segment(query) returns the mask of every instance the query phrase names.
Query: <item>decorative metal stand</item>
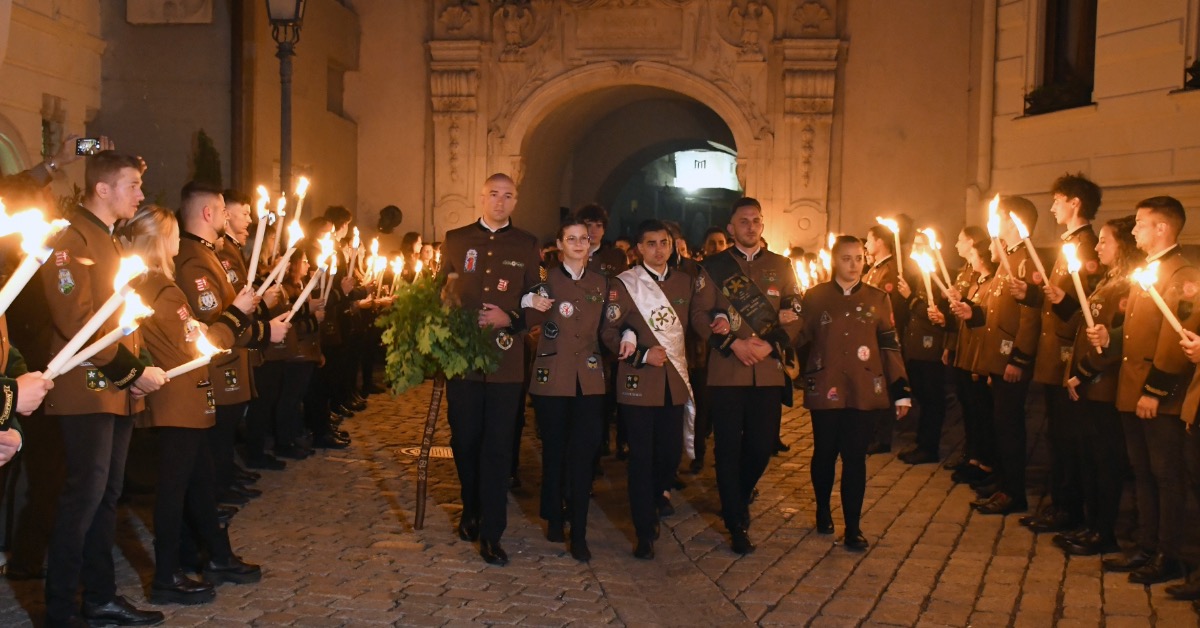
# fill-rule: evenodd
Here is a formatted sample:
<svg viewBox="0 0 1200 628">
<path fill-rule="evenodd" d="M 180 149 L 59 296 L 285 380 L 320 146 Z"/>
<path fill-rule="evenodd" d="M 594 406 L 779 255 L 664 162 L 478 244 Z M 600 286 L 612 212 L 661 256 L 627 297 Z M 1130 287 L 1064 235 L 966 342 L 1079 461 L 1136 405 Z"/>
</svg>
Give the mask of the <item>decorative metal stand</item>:
<svg viewBox="0 0 1200 628">
<path fill-rule="evenodd" d="M 417 531 L 423 529 L 426 507 L 429 460 L 441 402 L 444 395 L 446 384 L 446 376 L 440 372 L 434 376 L 432 392 L 426 419 L 424 433 L 417 465 L 417 481 L 416 514 L 414 527 Z"/>
</svg>

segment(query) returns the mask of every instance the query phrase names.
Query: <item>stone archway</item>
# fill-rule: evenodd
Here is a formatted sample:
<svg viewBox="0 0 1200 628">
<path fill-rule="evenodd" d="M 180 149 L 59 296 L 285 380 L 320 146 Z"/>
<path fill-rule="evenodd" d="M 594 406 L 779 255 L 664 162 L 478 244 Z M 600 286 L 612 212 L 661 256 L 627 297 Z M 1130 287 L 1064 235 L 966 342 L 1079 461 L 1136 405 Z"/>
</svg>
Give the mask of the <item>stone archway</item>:
<svg viewBox="0 0 1200 628">
<path fill-rule="evenodd" d="M 840 42 L 833 37 L 832 0 L 778 0 L 767 3 L 747 0 L 506 0 L 483 7 L 466 0 L 440 0 L 432 13 L 434 38 L 430 43 L 433 122 L 433 210 L 430 227 L 436 236 L 475 219 L 474 201 L 480 181 L 492 172 L 507 172 L 521 183 L 530 165 L 530 138 L 543 123 L 570 104 L 638 89 L 662 90 L 703 104 L 716 113 L 732 132 L 738 153 L 738 177 L 747 192 L 764 202 L 769 241 L 810 247 L 824 239 L 834 92 Z"/>
</svg>

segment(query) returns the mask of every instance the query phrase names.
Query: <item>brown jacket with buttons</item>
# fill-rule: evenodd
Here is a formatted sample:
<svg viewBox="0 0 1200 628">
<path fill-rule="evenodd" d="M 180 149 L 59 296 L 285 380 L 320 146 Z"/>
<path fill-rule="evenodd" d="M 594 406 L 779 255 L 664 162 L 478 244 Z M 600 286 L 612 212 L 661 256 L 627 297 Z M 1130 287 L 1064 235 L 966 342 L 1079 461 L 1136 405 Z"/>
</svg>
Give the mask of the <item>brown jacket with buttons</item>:
<svg viewBox="0 0 1200 628">
<path fill-rule="evenodd" d="M 484 226 L 481 220 L 447 232 L 442 248 L 442 262 L 439 275 L 458 274 L 452 288 L 462 308 L 477 313 L 486 302 L 506 312 L 512 320 L 510 327 L 491 330 L 491 339 L 502 350 L 498 369 L 491 374 L 473 373 L 466 375 L 464 379 L 497 383 L 523 383 L 526 368 L 523 337 L 527 329 L 520 303 L 521 297 L 540 281 L 540 263 L 537 238 L 527 232 L 509 225 L 493 232 Z"/>
<path fill-rule="evenodd" d="M 707 378 L 707 386 L 777 387 L 785 385 L 785 376 L 777 353 L 751 366 L 743 365 L 730 348 L 734 340 L 744 340 L 757 335 L 742 319 L 720 287 L 716 285 L 709 272 L 704 272 L 696 278 L 697 302 L 695 328 L 702 338 L 709 343 Z M 728 256 L 735 260 L 742 274 L 752 280 L 777 314 L 783 307 L 799 313 L 800 295 L 794 268 L 788 258 L 761 248 L 751 260 L 735 245 L 700 264 L 706 268 L 719 256 Z M 777 324 L 771 335 L 763 340 L 780 347 L 791 347 L 800 334 L 802 323 L 798 318 L 789 324 Z M 710 326 L 717 313 L 724 313 L 730 321 L 730 333 L 725 335 L 713 334 Z"/>
<path fill-rule="evenodd" d="M 1037 279 L 1028 289 L 1026 302 L 1041 309 L 1041 326 L 1034 367 L 1034 381 L 1042 384 L 1060 386 L 1065 381 L 1068 368 L 1072 360 L 1072 351 L 1076 338 L 1076 332 L 1082 321 L 1082 315 L 1077 308 L 1074 317 L 1064 320 L 1054 312 L 1054 304 L 1044 297 L 1041 278 Z M 1093 290 L 1102 277 L 1104 269 L 1100 266 L 1095 249 L 1098 239 L 1089 223 L 1060 239 L 1064 243 L 1075 243 L 1081 265 L 1080 278 L 1086 294 Z M 1075 286 L 1061 250 L 1049 272 L 1051 284 L 1062 290 L 1078 305 Z"/>
<path fill-rule="evenodd" d="M 968 321 L 960 321 L 956 332 L 954 350 L 954 366 L 961 370 L 973 372 L 985 331 L 983 327 L 973 327 L 968 325 Z M 991 283 L 994 279 L 994 274 L 985 275 L 981 272 L 970 270 L 965 278 L 962 272 L 955 284 L 965 302 L 974 306 L 979 306 L 982 302 L 983 298 L 991 289 Z"/>
<path fill-rule="evenodd" d="M 1001 264 L 978 306 L 973 308 L 973 317 L 967 321 L 969 326 L 985 328 L 973 371 L 982 375 L 1002 375 L 1009 364 L 1022 369 L 1022 377 L 1031 377 L 1040 329 L 1041 313 L 1039 309 L 1025 305 L 1012 296 L 1010 289 L 1010 275 Z M 1023 243 L 1009 249 L 1008 257 L 1012 272 L 1017 279 L 1030 283 L 1034 269 L 1034 265 Z"/>
<path fill-rule="evenodd" d="M 670 391 L 671 405 L 684 405 L 689 399 L 688 390 L 679 372 L 670 360 L 666 360 L 661 368 L 643 362 L 648 351 L 659 344 L 649 321 L 637 308 L 620 276 L 610 281 L 610 296 L 605 315 L 601 336 L 602 341 L 615 355 L 619 355 L 622 333 L 631 329 L 636 335 L 636 351 L 628 358 L 620 362 L 614 386 L 618 403 L 637 406 L 660 407 L 665 405 L 668 386 Z M 656 281 L 669 303 L 670 311 L 664 313 L 677 319 L 685 332 L 696 316 L 697 303 L 693 296 L 694 283 L 686 273 L 668 267 L 664 278 L 658 279 L 653 271 L 647 271 Z"/>
<path fill-rule="evenodd" d="M 1073 344 L 1071 367 L 1064 378 L 1077 377 L 1081 383 L 1077 391 L 1081 398 L 1093 401 L 1113 403 L 1116 398 L 1121 362 L 1121 353 L 1119 347 L 1113 350 L 1113 346 L 1098 353 L 1088 339 L 1085 325 L 1079 324 Z M 1102 325 L 1111 330 L 1122 328 L 1125 316 L 1131 284 L 1127 275 L 1108 274 L 1090 295 L 1086 304 L 1096 325 Z M 1082 318 L 1082 313 L 1072 291 L 1068 292 L 1061 303 L 1053 307 L 1060 321 Z"/>
<path fill-rule="evenodd" d="M 587 269 L 578 280 L 572 278 L 565 266 L 559 266 L 548 271 L 548 279 L 534 288 L 532 292 L 553 299 L 554 303 L 548 311 L 542 313 L 534 308 L 525 308 L 526 320 L 531 327 L 540 325 L 542 329 L 537 349 L 529 391 L 532 395 L 575 397 L 578 389 L 584 395 L 602 395 L 605 391 L 604 365 L 600 354 L 599 333 L 608 291 L 608 281 L 600 274 Z"/>
<path fill-rule="evenodd" d="M 113 285 L 123 253 L 108 227 L 89 211 L 81 207 L 70 217 L 71 225 L 59 233 L 51 244 L 54 252 L 38 272 L 49 310 L 45 313 L 53 329 L 50 351 L 51 358 L 58 353 L 115 291 Z M 132 397 L 127 390 L 141 375 L 146 365 L 140 357 L 143 348 L 140 331 L 135 330 L 79 366 L 57 377 L 54 388 L 48 391 L 45 402 L 46 415 L 77 415 L 99 413 L 129 416 L 144 409 L 143 401 Z M 118 327 L 120 307 L 98 330 L 84 346 Z"/>
</svg>

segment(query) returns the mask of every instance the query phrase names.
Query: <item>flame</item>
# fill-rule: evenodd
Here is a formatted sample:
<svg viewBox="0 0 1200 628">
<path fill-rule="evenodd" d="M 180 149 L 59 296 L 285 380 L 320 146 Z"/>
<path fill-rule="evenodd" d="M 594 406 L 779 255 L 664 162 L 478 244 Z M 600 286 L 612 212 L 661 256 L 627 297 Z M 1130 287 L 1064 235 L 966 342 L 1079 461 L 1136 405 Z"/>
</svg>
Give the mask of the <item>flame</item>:
<svg viewBox="0 0 1200 628">
<path fill-rule="evenodd" d="M 1063 244 L 1062 249 L 1063 256 L 1067 264 L 1068 272 L 1073 273 L 1080 272 L 1082 265 L 1077 255 L 1076 244 L 1068 242 Z"/>
<path fill-rule="evenodd" d="M 361 244 L 359 228 L 354 226 L 353 231 L 353 237 L 351 245 L 355 249 L 359 248 Z"/>
<path fill-rule="evenodd" d="M 877 216 L 876 219 L 877 223 L 882 225 L 886 227 L 894 234 L 899 234 L 899 227 L 898 222 L 894 219 L 888 218 L 884 218 Z"/>
<path fill-rule="evenodd" d="M 147 268 L 142 259 L 136 255 L 132 255 L 121 259 L 119 267 L 114 280 L 114 290 L 119 291 L 132 281 L 133 279 L 146 272 Z"/>
<path fill-rule="evenodd" d="M 201 356 L 206 356 L 210 357 L 219 353 L 223 353 L 225 350 L 219 348 L 212 344 L 204 334 L 199 334 L 195 342 L 195 346 Z"/>
<path fill-rule="evenodd" d="M 414 275 L 418 275 L 420 274 L 422 270 L 423 264 L 419 259 L 415 264 L 414 269 Z"/>
<path fill-rule="evenodd" d="M 330 266 L 329 275 L 336 275 L 338 268 L 338 257 L 336 254 L 332 254 L 330 258 Z"/>
<path fill-rule="evenodd" d="M 400 275 L 402 273 L 404 266 L 404 261 L 402 257 L 397 256 L 392 262 L 391 265 L 392 272 L 396 275 Z M 418 274 L 420 267 L 420 263 L 418 260 L 416 267 Z"/>
<path fill-rule="evenodd" d="M 1145 267 L 1141 269 L 1135 270 L 1132 274 L 1132 279 L 1141 285 L 1144 290 L 1149 290 L 1153 288 L 1157 281 L 1157 273 L 1160 262 L 1156 260 Z"/>
<path fill-rule="evenodd" d="M 305 197 L 310 184 L 308 177 L 300 176 L 297 182 L 295 191 L 296 195 L 302 198 Z"/>
<path fill-rule="evenodd" d="M 1018 216 L 1010 212 L 1009 217 L 1017 228 L 1020 238 L 1024 240 L 1029 238 L 1029 231 Z"/>
<path fill-rule="evenodd" d="M 909 257 L 915 262 L 916 262 L 921 271 L 927 274 L 932 274 L 935 270 L 934 262 L 927 252 L 915 252 Z"/>
<path fill-rule="evenodd" d="M 388 260 L 384 257 L 375 257 L 373 264 L 373 269 L 374 274 L 379 275 L 387 268 Z"/>
<path fill-rule="evenodd" d="M 293 221 L 288 227 L 288 248 L 294 248 L 299 241 L 305 236 L 303 229 L 299 226 L 298 221 Z"/>
<path fill-rule="evenodd" d="M 374 237 L 370 246 L 370 252 L 372 256 L 376 256 L 378 254 L 379 242 L 377 236 L 375 239 Z"/>
<path fill-rule="evenodd" d="M 319 259 L 324 259 L 333 256 L 335 252 L 335 249 L 331 234 L 327 234 L 317 242 L 320 248 Z"/>
<path fill-rule="evenodd" d="M 138 295 L 134 292 L 130 292 L 125 298 L 125 302 L 123 310 L 119 320 L 120 327 L 124 329 L 133 329 L 140 325 L 141 320 L 153 314 L 153 310 L 144 304 Z"/>
<path fill-rule="evenodd" d="M 58 219 L 47 223 L 41 211 L 37 209 L 29 209 L 10 216 L 5 216 L 3 220 L 3 231 L 5 235 L 12 233 L 20 233 L 22 237 L 22 242 L 21 246 L 25 253 L 35 255 L 44 250 L 46 241 L 53 235 L 70 224 L 68 220 Z"/>
<path fill-rule="evenodd" d="M 266 208 L 269 201 L 269 192 L 265 186 L 259 185 L 257 188 L 258 199 L 256 203 L 256 215 L 260 220 L 265 219 L 267 212 Z"/>
<path fill-rule="evenodd" d="M 795 268 L 795 272 L 800 285 L 801 289 L 807 291 L 810 287 L 810 273 L 807 267 L 807 263 L 803 260 L 798 260 L 794 262 Z"/>
<path fill-rule="evenodd" d="M 937 238 L 936 231 L 932 228 L 926 228 L 920 231 L 920 232 L 925 235 L 930 246 L 935 250 L 939 250 L 942 248 L 940 243 Z"/>
<path fill-rule="evenodd" d="M 822 265 L 827 272 L 831 272 L 831 252 L 824 249 L 818 252 L 818 256 Z"/>
<path fill-rule="evenodd" d="M 827 248 L 831 251 L 836 241 L 838 235 L 832 232 L 829 232 L 827 236 Z"/>
<path fill-rule="evenodd" d="M 286 194 L 282 194 L 277 201 L 276 208 L 276 212 L 281 216 L 285 215 L 285 210 L 287 203 L 287 198 Z"/>
<path fill-rule="evenodd" d="M 988 218 L 987 227 L 990 237 L 995 238 L 999 238 L 1000 224 L 998 212 L 998 206 L 1000 197 L 998 193 L 989 204 L 988 211 Z"/>
</svg>

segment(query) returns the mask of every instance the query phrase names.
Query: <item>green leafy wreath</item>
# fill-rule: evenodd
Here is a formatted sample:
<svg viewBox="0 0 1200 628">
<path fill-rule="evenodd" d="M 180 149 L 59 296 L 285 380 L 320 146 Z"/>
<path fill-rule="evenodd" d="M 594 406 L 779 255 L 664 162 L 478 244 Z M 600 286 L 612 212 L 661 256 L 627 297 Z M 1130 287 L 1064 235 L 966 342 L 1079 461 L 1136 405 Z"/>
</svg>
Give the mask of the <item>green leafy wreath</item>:
<svg viewBox="0 0 1200 628">
<path fill-rule="evenodd" d="M 500 352 L 487 330 L 479 327 L 475 312 L 443 302 L 442 294 L 445 279 L 423 273 L 413 284 L 400 286 L 390 307 L 377 318 L 376 325 L 384 329 L 382 340 L 387 352 L 386 375 L 394 394 L 400 394 L 423 383 L 427 378 L 442 374 L 448 379 L 474 372 L 492 373 L 498 368 Z"/>
</svg>

